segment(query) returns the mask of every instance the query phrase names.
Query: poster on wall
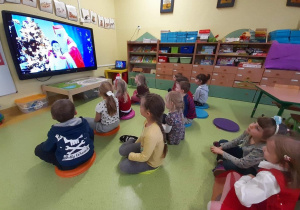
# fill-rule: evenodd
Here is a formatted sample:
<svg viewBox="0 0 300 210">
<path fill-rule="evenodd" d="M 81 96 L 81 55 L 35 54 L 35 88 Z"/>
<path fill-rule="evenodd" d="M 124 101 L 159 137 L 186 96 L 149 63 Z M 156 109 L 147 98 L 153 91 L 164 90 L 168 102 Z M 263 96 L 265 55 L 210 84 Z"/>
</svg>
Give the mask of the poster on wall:
<svg viewBox="0 0 300 210">
<path fill-rule="evenodd" d="M 81 22 L 90 23 L 91 22 L 91 18 L 90 15 L 89 10 L 81 8 L 83 9 L 81 11 L 82 15 Z"/>
<path fill-rule="evenodd" d="M 69 20 L 76 21 L 78 20 L 77 10 L 75 6 L 67 5 L 66 5 L 68 17 Z"/>
<path fill-rule="evenodd" d="M 110 18 L 110 27 L 111 29 L 115 29 L 115 23 L 113 18 Z"/>
<path fill-rule="evenodd" d="M 8 67 L 3 50 L 2 45 L 0 40 L 0 96 L 8 95 L 9 94 L 16 93 L 17 91 Z"/>
<path fill-rule="evenodd" d="M 65 5 L 64 3 L 56 0 L 54 0 L 56 15 L 63 18 L 67 18 L 67 14 L 66 10 Z"/>
<path fill-rule="evenodd" d="M 110 28 L 110 25 L 109 18 L 104 18 L 104 20 L 105 28 L 108 29 Z"/>
<path fill-rule="evenodd" d="M 20 0 L 6 0 L 6 2 L 14 3 L 19 4 L 20 4 Z"/>
<path fill-rule="evenodd" d="M 104 28 L 104 17 L 103 17 L 99 15 L 98 16 L 98 26 Z"/>
<path fill-rule="evenodd" d="M 23 4 L 29 6 L 37 8 L 35 7 L 37 7 L 37 3 L 36 0 L 23 0 L 22 2 Z"/>
<path fill-rule="evenodd" d="M 91 21 L 93 24 L 97 24 L 97 14 L 95 12 L 91 11 Z"/>
<path fill-rule="evenodd" d="M 40 0 L 40 10 L 45 12 L 52 13 L 53 13 L 53 9 L 52 0 Z"/>
</svg>

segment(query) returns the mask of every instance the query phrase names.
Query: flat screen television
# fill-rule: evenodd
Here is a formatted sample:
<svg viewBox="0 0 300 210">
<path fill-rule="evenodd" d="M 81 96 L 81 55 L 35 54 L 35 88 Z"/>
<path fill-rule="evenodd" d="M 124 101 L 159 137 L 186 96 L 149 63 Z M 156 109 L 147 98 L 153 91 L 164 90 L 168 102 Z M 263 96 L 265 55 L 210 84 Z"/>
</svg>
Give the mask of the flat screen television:
<svg viewBox="0 0 300 210">
<path fill-rule="evenodd" d="M 93 30 L 90 28 L 32 15 L 10 11 L 2 11 L 3 23 L 10 51 L 20 80 L 71 73 L 93 70 L 97 69 L 97 64 L 94 45 Z"/>
</svg>

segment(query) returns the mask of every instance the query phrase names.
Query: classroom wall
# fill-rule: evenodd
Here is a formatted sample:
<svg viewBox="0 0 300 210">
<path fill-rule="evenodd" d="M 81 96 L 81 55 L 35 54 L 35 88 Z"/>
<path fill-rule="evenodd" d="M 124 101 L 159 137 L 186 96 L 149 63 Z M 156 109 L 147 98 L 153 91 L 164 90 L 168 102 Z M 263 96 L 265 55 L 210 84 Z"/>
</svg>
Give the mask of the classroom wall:
<svg viewBox="0 0 300 210">
<path fill-rule="evenodd" d="M 100 67 L 96 70 L 83 73 L 76 73 L 54 76 L 49 80 L 45 82 L 40 82 L 35 79 L 25 80 L 19 80 L 9 50 L 3 26 L 2 15 L 0 15 L 0 37 L 7 62 L 18 92 L 10 95 L 0 97 L 0 110 L 2 110 L 14 106 L 14 100 L 20 98 L 35 94 L 41 93 L 41 84 L 51 84 L 88 76 L 104 76 L 104 70 L 108 67 Z M 93 29 L 97 60 L 97 65 L 113 64 L 116 59 L 117 55 L 116 30 L 106 29 L 101 28 L 96 25 L 89 23 L 80 24 L 79 22 L 70 21 L 66 19 L 55 16 L 57 15 L 40 11 L 39 9 L 20 4 L 4 3 L 6 4 L 0 4 L 0 12 L 3 10 L 8 10 L 31 14 L 74 24 L 82 25 Z M 114 0 L 79 0 L 81 8 L 83 8 L 91 10 L 102 16 L 106 17 L 115 18 L 115 9 Z M 62 0 L 66 4 L 72 5 L 78 8 L 77 0 Z M 41 81 L 47 78 L 39 78 Z"/>
<path fill-rule="evenodd" d="M 286 7 L 286 0 L 236 0 L 234 7 L 228 8 L 216 8 L 217 0 L 175 0 L 173 13 L 160 13 L 160 6 L 161 0 L 132 0 L 128 1 L 120 0 L 115 0 L 117 31 L 118 57 L 123 59 L 127 59 L 126 49 L 127 47 L 126 43 L 132 36 L 138 25 L 142 27 L 138 34 L 131 39 L 134 40 L 146 32 L 148 32 L 160 40 L 160 30 L 165 29 L 173 31 L 195 31 L 201 29 L 211 29 L 212 33 L 222 38 L 231 32 L 240 29 L 246 29 L 267 28 L 269 32 L 278 29 L 292 29 L 299 28 L 300 22 L 300 7 Z"/>
</svg>

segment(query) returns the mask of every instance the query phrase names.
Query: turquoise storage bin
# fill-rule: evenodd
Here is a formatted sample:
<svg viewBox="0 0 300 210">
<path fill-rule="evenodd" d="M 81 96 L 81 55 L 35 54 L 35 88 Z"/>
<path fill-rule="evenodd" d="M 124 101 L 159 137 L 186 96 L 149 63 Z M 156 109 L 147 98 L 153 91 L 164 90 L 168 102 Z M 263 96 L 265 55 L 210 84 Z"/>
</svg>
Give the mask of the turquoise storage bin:
<svg viewBox="0 0 300 210">
<path fill-rule="evenodd" d="M 300 30 L 292 30 L 290 36 L 293 37 L 300 37 Z"/>
</svg>

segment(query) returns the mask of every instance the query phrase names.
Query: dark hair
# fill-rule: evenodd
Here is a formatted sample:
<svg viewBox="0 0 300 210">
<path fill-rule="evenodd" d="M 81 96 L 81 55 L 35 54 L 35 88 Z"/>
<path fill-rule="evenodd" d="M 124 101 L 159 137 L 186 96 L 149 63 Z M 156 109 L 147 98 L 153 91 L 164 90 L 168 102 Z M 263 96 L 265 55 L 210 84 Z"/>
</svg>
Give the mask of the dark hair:
<svg viewBox="0 0 300 210">
<path fill-rule="evenodd" d="M 189 79 L 187 77 L 181 76 L 177 78 L 176 77 L 176 82 L 180 83 L 181 81 L 185 81 L 189 82 Z"/>
<path fill-rule="evenodd" d="M 211 77 L 210 74 L 204 75 L 206 74 L 199 74 L 196 76 L 196 80 L 197 79 L 202 82 L 200 83 L 203 84 L 203 85 L 207 83 L 207 82 L 210 78 Z"/>
<path fill-rule="evenodd" d="M 187 81 L 183 81 L 179 82 L 180 87 L 183 91 L 184 89 L 184 93 L 188 93 L 190 90 L 190 83 Z"/>
<path fill-rule="evenodd" d="M 162 116 L 164 112 L 165 108 L 165 104 L 163 99 L 160 95 L 152 93 L 148 93 L 141 98 L 144 99 L 144 103 L 143 105 L 147 111 L 148 110 L 150 112 L 153 119 L 157 124 L 160 128 L 163 136 L 164 144 L 164 148 L 163 152 L 162 157 L 165 158 L 168 150 L 166 139 L 166 135 L 164 129 L 162 125 Z"/>
<path fill-rule="evenodd" d="M 183 77 L 182 73 L 178 73 L 174 75 L 173 75 L 176 79 L 177 81 L 177 78 L 182 77 Z"/>
<path fill-rule="evenodd" d="M 300 188 L 300 152 L 299 154 L 300 148 L 300 141 L 292 138 L 292 137 L 280 135 L 276 135 L 272 137 L 268 140 L 273 141 L 274 141 L 275 145 L 275 152 L 280 164 L 284 165 L 288 164 L 288 172 L 283 174 L 285 174 L 288 181 L 288 186 L 291 188 Z M 289 159 L 291 160 L 287 160 L 283 157 L 286 155 L 291 158 Z"/>
<path fill-rule="evenodd" d="M 110 91 L 113 93 L 113 88 L 111 84 L 109 82 L 105 81 L 101 83 L 99 89 L 99 93 L 100 95 L 105 97 L 106 101 L 107 111 L 110 116 L 113 116 L 117 111 L 117 106 L 115 100 L 113 96 L 109 96 L 108 97 L 107 92 Z"/>
<path fill-rule="evenodd" d="M 61 99 L 54 102 L 51 108 L 51 113 L 53 118 L 59 122 L 62 123 L 74 118 L 75 112 L 75 107 L 73 103 L 68 99 Z"/>
<path fill-rule="evenodd" d="M 262 139 L 265 140 L 266 140 L 270 137 L 274 135 L 276 130 L 276 122 L 273 118 L 265 117 L 259 117 L 257 120 L 258 125 L 263 129 L 263 135 Z"/>
</svg>

